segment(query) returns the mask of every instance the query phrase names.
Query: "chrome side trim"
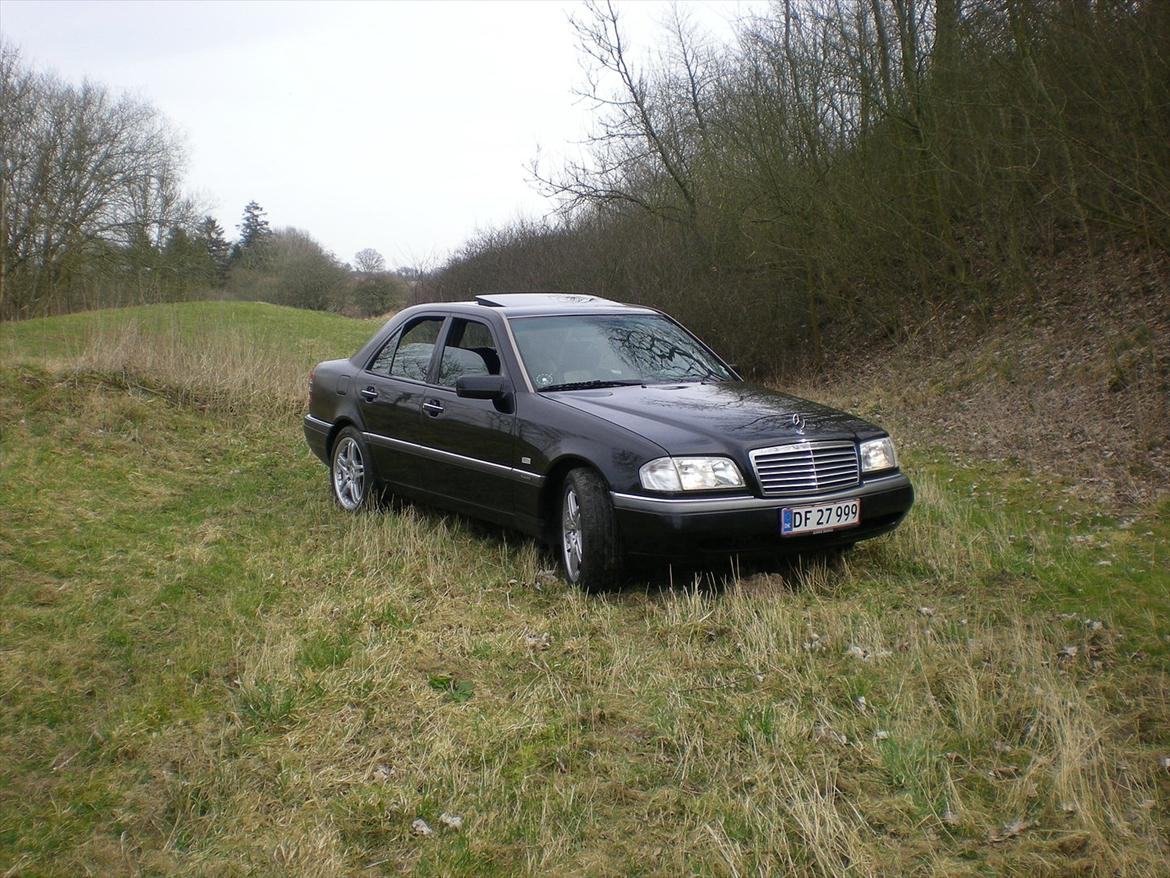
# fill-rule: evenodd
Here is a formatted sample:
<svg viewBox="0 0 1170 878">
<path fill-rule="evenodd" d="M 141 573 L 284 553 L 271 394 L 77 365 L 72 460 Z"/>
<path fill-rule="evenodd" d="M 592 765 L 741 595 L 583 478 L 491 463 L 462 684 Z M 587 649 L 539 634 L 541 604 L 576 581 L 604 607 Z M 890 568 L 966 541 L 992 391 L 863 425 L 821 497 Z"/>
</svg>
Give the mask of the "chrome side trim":
<svg viewBox="0 0 1170 878">
<path fill-rule="evenodd" d="M 781 498 L 731 497 L 669 498 L 610 492 L 614 508 L 627 510 L 673 514 L 771 510 L 856 497 L 862 497 L 910 485 L 909 478 L 900 472 L 887 476 L 865 480 L 860 485 L 834 492 Z"/>
<path fill-rule="evenodd" d="M 311 415 L 306 415 L 304 419 L 306 425 L 310 425 L 320 432 L 328 433 L 332 428 L 332 424 L 328 422 Z"/>
<path fill-rule="evenodd" d="M 545 480 L 543 475 L 443 450 L 367 432 L 362 435 L 371 443 L 413 454 L 430 459 L 449 463 L 469 469 L 499 475 L 529 484 L 539 485 Z"/>
</svg>

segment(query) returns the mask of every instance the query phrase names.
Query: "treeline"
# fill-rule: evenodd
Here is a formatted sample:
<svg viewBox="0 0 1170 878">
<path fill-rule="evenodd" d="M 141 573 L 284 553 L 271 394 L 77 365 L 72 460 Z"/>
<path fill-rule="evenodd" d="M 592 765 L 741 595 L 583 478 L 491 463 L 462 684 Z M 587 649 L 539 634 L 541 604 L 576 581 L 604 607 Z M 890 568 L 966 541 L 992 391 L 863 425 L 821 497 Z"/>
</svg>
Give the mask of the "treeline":
<svg viewBox="0 0 1170 878">
<path fill-rule="evenodd" d="M 677 6 L 654 56 L 631 51 L 616 6 L 591 2 L 573 22 L 589 75 L 596 127 L 580 158 L 554 170 L 534 165 L 533 176 L 561 206 L 553 221 L 520 223 L 480 235 L 429 279 L 419 295 L 455 299 L 481 289 L 580 289 L 665 306 L 747 366 L 762 371 L 821 361 L 851 344 L 914 331 L 948 308 L 992 309 L 1006 296 L 1033 295 L 1033 266 L 1072 246 L 1090 252 L 1113 247 L 1166 248 L 1170 229 L 1170 4 L 1153 0 L 933 0 L 787 0 L 739 23 L 733 45 L 712 44 Z"/>
<path fill-rule="evenodd" d="M 0 319 L 13 319 L 92 308 L 196 298 L 233 296 L 365 315 L 382 313 L 400 304 L 408 294 L 405 282 L 387 269 L 383 258 L 372 250 L 359 253 L 353 265 L 343 264 L 305 232 L 294 229 L 271 230 L 262 208 L 254 201 L 245 208 L 237 241 L 229 242 L 222 227 L 183 192 L 184 155 L 181 142 L 162 115 L 150 105 L 88 81 L 77 86 L 27 68 L 13 46 L 0 46 Z"/>
<path fill-rule="evenodd" d="M 332 310 L 359 316 L 379 315 L 404 304 L 409 295 L 406 280 L 387 270 L 385 259 L 374 249 L 366 248 L 356 254 L 352 265 L 342 264 L 307 232 L 291 227 L 271 230 L 263 209 L 254 201 L 245 207 L 240 226 L 240 238 L 230 250 L 228 272 L 232 294 L 237 297 L 314 310 Z"/>
</svg>

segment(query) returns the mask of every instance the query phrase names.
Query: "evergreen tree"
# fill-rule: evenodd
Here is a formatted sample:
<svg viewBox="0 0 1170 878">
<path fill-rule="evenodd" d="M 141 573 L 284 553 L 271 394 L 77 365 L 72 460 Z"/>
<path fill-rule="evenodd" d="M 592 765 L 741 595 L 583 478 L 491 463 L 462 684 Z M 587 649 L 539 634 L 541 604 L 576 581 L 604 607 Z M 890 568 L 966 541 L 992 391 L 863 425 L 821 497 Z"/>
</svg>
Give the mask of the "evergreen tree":
<svg viewBox="0 0 1170 878">
<path fill-rule="evenodd" d="M 196 229 L 196 239 L 201 243 L 214 266 L 214 270 L 211 282 L 214 286 L 221 287 L 225 286 L 230 253 L 230 247 L 224 236 L 224 231 L 217 221 L 211 216 L 206 216 L 198 225 Z"/>
<path fill-rule="evenodd" d="M 251 201 L 245 206 L 242 221 L 237 227 L 240 233 L 240 237 L 232 249 L 231 257 L 233 262 L 237 261 L 247 255 L 255 259 L 261 255 L 264 245 L 271 237 L 272 233 L 263 208 L 255 201 Z"/>
</svg>

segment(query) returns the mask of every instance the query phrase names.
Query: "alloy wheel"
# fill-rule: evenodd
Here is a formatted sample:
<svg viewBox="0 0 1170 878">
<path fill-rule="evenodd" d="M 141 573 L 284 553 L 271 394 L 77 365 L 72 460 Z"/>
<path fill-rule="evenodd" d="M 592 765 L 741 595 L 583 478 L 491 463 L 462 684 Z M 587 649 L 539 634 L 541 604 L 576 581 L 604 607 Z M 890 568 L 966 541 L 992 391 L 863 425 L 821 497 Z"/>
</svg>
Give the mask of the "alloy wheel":
<svg viewBox="0 0 1170 878">
<path fill-rule="evenodd" d="M 580 504 L 575 490 L 570 486 L 565 493 L 562 512 L 562 544 L 565 569 L 571 582 L 575 582 L 579 579 L 583 552 Z"/>
<path fill-rule="evenodd" d="M 365 467 L 361 449 L 356 440 L 347 435 L 341 441 L 334 457 L 333 474 L 334 491 L 339 502 L 346 510 L 353 511 L 360 506 L 365 495 Z"/>
</svg>

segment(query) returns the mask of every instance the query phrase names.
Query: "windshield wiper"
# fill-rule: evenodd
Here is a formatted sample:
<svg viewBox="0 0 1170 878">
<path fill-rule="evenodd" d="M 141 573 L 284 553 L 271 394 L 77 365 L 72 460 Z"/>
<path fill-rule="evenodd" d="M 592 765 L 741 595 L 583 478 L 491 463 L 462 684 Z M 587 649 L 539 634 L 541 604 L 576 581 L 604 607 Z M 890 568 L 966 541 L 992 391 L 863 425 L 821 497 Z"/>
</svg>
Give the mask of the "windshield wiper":
<svg viewBox="0 0 1170 878">
<path fill-rule="evenodd" d="M 642 385 L 642 380 L 590 380 L 588 381 L 570 382 L 545 386 L 536 389 L 540 392 L 605 388 L 609 387 Z"/>
</svg>

